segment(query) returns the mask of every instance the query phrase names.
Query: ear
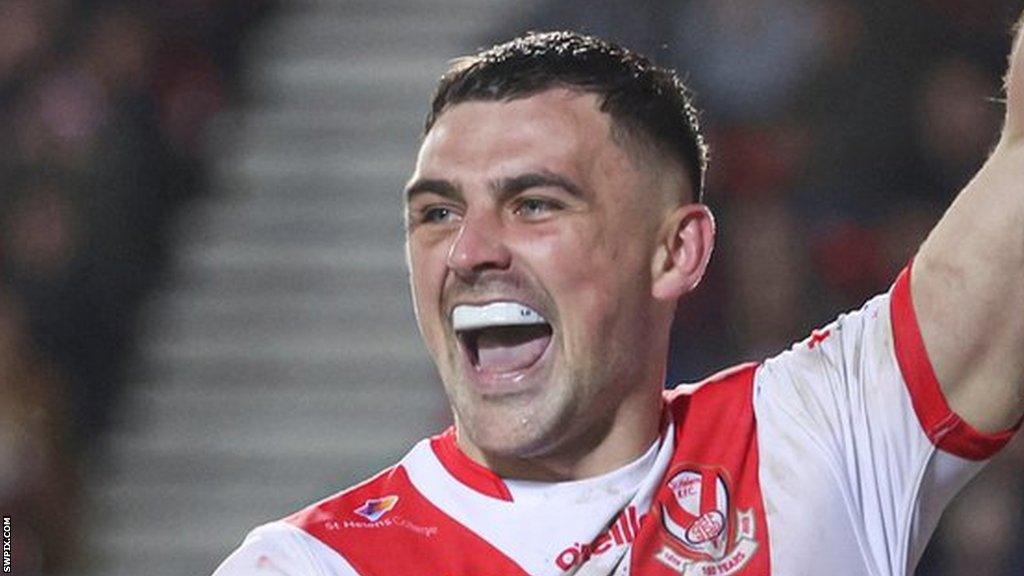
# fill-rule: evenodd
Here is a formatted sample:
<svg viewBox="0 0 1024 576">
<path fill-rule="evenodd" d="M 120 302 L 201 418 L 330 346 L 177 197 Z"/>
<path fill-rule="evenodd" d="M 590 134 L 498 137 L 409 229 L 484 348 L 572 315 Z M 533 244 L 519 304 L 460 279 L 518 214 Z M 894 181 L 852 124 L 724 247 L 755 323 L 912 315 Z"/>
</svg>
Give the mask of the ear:
<svg viewBox="0 0 1024 576">
<path fill-rule="evenodd" d="M 659 243 L 652 261 L 652 294 L 656 299 L 674 302 L 697 286 L 703 276 L 711 257 L 715 234 L 715 225 L 713 216 L 708 207 L 702 204 L 689 204 L 678 207 L 667 216 L 659 234 Z"/>
</svg>

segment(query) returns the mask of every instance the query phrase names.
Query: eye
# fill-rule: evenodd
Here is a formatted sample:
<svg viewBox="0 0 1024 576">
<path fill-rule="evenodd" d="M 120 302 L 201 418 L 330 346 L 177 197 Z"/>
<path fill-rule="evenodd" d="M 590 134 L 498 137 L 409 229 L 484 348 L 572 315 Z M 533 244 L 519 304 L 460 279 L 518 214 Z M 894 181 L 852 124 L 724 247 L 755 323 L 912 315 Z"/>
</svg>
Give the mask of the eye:
<svg viewBox="0 0 1024 576">
<path fill-rule="evenodd" d="M 412 210 L 410 220 L 412 224 L 442 224 L 451 222 L 454 219 L 459 217 L 459 212 L 451 206 L 440 204 L 433 204 L 418 209 Z"/>
<path fill-rule="evenodd" d="M 513 211 L 517 215 L 529 218 L 536 218 L 544 216 L 561 208 L 560 204 L 551 200 L 539 198 L 524 198 L 517 203 Z"/>
<path fill-rule="evenodd" d="M 453 217 L 452 210 L 448 209 L 443 206 L 434 206 L 423 211 L 423 216 L 420 218 L 425 222 L 429 222 L 436 223 L 449 221 Z"/>
</svg>

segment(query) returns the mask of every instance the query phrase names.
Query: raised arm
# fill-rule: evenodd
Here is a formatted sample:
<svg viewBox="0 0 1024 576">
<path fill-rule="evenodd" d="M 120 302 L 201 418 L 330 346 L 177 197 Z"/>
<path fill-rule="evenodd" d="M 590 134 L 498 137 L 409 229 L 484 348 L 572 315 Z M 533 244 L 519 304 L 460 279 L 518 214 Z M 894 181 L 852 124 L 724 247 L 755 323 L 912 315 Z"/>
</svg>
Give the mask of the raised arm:
<svg viewBox="0 0 1024 576">
<path fill-rule="evenodd" d="M 1006 79 L 1007 102 L 1005 123 L 999 143 L 984 166 L 961 193 L 926 240 L 915 259 L 912 270 L 911 291 L 925 346 L 950 407 L 972 426 L 984 432 L 997 432 L 1013 426 L 1024 412 L 1024 42 L 1019 24 Z"/>
</svg>

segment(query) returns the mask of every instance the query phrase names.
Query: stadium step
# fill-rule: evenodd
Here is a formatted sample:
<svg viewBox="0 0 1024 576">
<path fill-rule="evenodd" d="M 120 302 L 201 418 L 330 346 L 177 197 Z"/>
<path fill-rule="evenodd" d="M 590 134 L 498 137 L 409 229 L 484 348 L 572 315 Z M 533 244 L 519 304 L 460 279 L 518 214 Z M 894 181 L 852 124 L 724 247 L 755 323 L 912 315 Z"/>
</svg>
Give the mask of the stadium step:
<svg viewBox="0 0 1024 576">
<path fill-rule="evenodd" d="M 220 116 L 209 141 L 217 159 L 211 174 L 214 194 L 184 211 L 176 228 L 171 280 L 145 306 L 139 360 L 133 369 L 123 412 L 88 477 L 86 576 L 209 574 L 252 528 L 367 477 L 402 455 L 419 439 L 446 426 L 449 418 L 438 378 L 416 329 L 404 260 L 401 190 L 410 173 L 432 86 L 450 58 L 475 49 L 488 38 L 489 28 L 506 22 L 532 4 L 486 0 L 297 0 L 286 3 L 250 46 L 245 105 Z"/>
</svg>

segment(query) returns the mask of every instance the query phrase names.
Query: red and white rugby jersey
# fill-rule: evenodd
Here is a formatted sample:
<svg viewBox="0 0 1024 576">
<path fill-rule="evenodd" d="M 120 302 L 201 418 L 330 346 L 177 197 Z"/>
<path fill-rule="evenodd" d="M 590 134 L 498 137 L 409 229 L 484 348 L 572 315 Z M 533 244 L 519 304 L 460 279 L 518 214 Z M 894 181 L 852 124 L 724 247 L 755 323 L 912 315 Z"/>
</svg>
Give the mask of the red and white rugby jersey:
<svg viewBox="0 0 1024 576">
<path fill-rule="evenodd" d="M 665 394 L 665 424 L 661 438 L 638 460 L 607 475 L 573 482 L 547 483 L 504 480 L 459 452 L 453 430 L 420 442 L 397 465 L 364 482 L 282 520 L 255 529 L 214 576 L 271 575 L 299 576 L 386 575 L 477 576 L 617 575 L 756 576 L 770 575 L 890 576 L 911 574 L 947 502 L 1013 434 L 981 435 L 951 411 L 939 388 L 918 331 L 905 270 L 892 289 L 764 364 L 738 366 L 697 385 L 683 385 Z"/>
</svg>

